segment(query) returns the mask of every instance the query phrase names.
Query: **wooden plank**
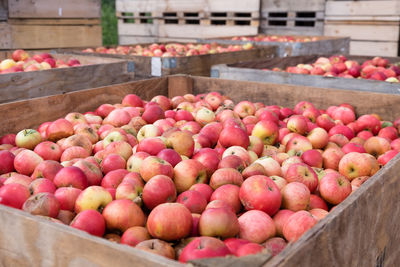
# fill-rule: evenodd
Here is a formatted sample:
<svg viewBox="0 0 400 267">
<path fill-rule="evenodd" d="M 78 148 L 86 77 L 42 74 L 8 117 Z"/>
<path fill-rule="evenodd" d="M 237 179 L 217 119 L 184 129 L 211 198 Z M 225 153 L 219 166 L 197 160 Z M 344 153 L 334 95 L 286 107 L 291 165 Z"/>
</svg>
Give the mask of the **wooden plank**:
<svg viewBox="0 0 400 267">
<path fill-rule="evenodd" d="M 289 27 L 269 26 L 264 26 L 264 22 L 263 21 L 260 30 L 261 33 L 272 35 L 322 35 L 324 31 L 324 28 L 323 23 L 319 23 L 317 26 L 313 27 Z"/>
<path fill-rule="evenodd" d="M 66 1 L 58 0 L 17 0 L 19 1 L 8 0 L 9 4 L 9 17 L 12 18 L 101 18 L 101 0 L 70 0 Z"/>
<path fill-rule="evenodd" d="M 237 0 L 214 0 L 210 1 L 202 0 L 195 0 L 191 1 L 181 0 L 139 0 L 135 1 L 125 0 L 116 0 L 116 12 L 137 12 L 135 11 L 143 12 L 169 12 L 174 11 L 197 12 L 203 11 L 208 12 L 246 12 L 259 11 L 260 7 L 260 2 L 257 0 L 249 0 L 245 1 Z"/>
<path fill-rule="evenodd" d="M 360 25 L 338 24 L 325 24 L 324 30 L 324 34 L 331 36 L 345 36 L 350 37 L 354 40 L 365 40 L 388 41 L 392 41 L 396 42 L 399 40 L 400 26 L 400 22 L 397 22 L 397 25 L 376 25 L 372 24 L 368 25 Z"/>
<path fill-rule="evenodd" d="M 378 56 L 385 56 L 394 57 L 399 56 L 399 43 L 397 42 L 390 42 L 368 41 L 362 41 L 352 40 L 350 43 L 350 54 L 355 55 L 361 55 L 372 54 Z"/>
<path fill-rule="evenodd" d="M 386 23 L 390 21 L 396 22 L 400 22 L 400 16 L 398 15 L 393 15 L 391 16 L 333 16 L 325 17 L 325 21 L 329 22 L 334 21 L 346 21 L 346 23 L 350 23 L 354 21 L 366 21 L 370 23 L 372 22 L 377 23 L 377 22 Z"/>
<path fill-rule="evenodd" d="M 101 24 L 101 20 L 96 18 L 92 19 L 27 19 L 23 19 L 17 18 L 19 19 L 8 19 L 8 23 L 10 24 L 17 25 L 97 25 Z"/>
<path fill-rule="evenodd" d="M 78 59 L 82 65 L 77 67 L 47 70 L 31 72 L 23 72 L 4 74 L 0 74 L 0 103 L 8 102 L 25 99 L 50 95 L 61 94 L 67 92 L 102 86 L 130 81 L 134 79 L 133 62 L 128 62 L 120 59 L 106 58 L 65 54 L 54 54 L 55 58 L 67 61 L 72 58 Z M 0 54 L 0 60 L 9 57 L 9 53 Z"/>
<path fill-rule="evenodd" d="M 6 21 L 8 17 L 8 0 L 0 0 L 0 21 Z"/>
<path fill-rule="evenodd" d="M 0 22 L 0 37 L 1 35 L 0 42 L 0 49 L 8 49 L 12 47 L 12 34 L 10 25 L 6 22 Z"/>
<path fill-rule="evenodd" d="M 293 11 L 299 12 L 304 11 L 302 12 L 309 11 L 307 12 L 316 11 L 325 11 L 325 0 L 287 0 L 283 1 L 275 0 L 262 0 L 261 3 L 261 11 L 264 12 L 277 12 L 284 11 L 282 12 Z"/>
<path fill-rule="evenodd" d="M 325 14 L 328 18 L 328 16 L 393 16 L 398 16 L 400 13 L 400 2 L 396 0 L 390 1 L 326 1 L 326 7 Z"/>
<path fill-rule="evenodd" d="M 0 49 L 29 49 L 59 48 L 76 47 L 100 46 L 102 43 L 101 25 L 67 25 L 69 26 L 59 25 L 54 26 L 50 25 L 4 25 L 2 27 L 0 23 L 0 32 L 2 28 L 8 34 L 4 37 L 2 36 L 0 43 Z"/>
</svg>

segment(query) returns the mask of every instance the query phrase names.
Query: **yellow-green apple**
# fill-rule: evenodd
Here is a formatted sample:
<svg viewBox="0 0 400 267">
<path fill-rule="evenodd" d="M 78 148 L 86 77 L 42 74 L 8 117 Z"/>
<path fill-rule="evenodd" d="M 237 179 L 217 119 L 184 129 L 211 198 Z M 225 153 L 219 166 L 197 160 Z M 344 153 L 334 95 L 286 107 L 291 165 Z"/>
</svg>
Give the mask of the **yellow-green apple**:
<svg viewBox="0 0 400 267">
<path fill-rule="evenodd" d="M 310 200 L 308 208 L 309 210 L 319 208 L 317 209 L 322 209 L 328 211 L 328 207 L 325 201 L 320 197 L 314 194 L 311 194 L 310 196 Z"/>
<path fill-rule="evenodd" d="M 303 161 L 305 163 L 311 167 L 323 168 L 322 167 L 323 160 L 322 155 L 323 154 L 319 151 L 315 149 L 311 149 L 313 150 L 308 150 L 303 153 L 302 152 L 301 158 Z"/>
<path fill-rule="evenodd" d="M 184 238 L 189 235 L 192 229 L 192 216 L 190 212 L 184 205 L 177 203 L 164 203 L 155 207 L 150 213 L 147 220 L 147 228 L 151 236 L 167 241 L 171 241 L 178 240 Z"/>
<path fill-rule="evenodd" d="M 232 254 L 229 249 L 224 243 L 224 242 L 214 237 L 202 236 L 203 237 L 198 237 L 191 241 L 182 251 L 179 258 L 179 261 L 184 263 L 191 260 L 199 259 L 203 258 L 222 257 Z"/>
<path fill-rule="evenodd" d="M 40 215 L 55 218 L 57 217 L 60 209 L 60 204 L 56 197 L 52 193 L 44 192 L 43 193 L 39 193 L 31 196 L 31 197 L 26 200 L 22 208 L 25 211 L 30 213 L 34 215 Z"/>
<path fill-rule="evenodd" d="M 91 155 L 86 149 L 80 146 L 73 146 L 68 148 L 62 152 L 60 160 L 62 162 L 69 161 L 74 159 L 85 158 Z"/>
<path fill-rule="evenodd" d="M 235 155 L 230 155 L 223 157 L 222 160 L 221 160 L 218 165 L 218 169 L 225 168 L 232 168 L 237 170 L 240 172 L 242 172 L 247 165 L 241 158 Z M 226 152 L 225 150 L 224 154 Z"/>
<path fill-rule="evenodd" d="M 86 188 L 88 186 L 88 182 L 87 178 L 85 174 L 80 168 L 73 166 L 68 166 L 70 167 L 65 167 L 59 170 L 55 176 L 53 181 L 57 188 L 62 187 L 74 187 L 82 190 Z"/>
<path fill-rule="evenodd" d="M 14 154 L 6 150 L 1 150 L 0 153 L 0 175 L 11 172 L 14 170 L 14 161 L 15 157 Z"/>
<path fill-rule="evenodd" d="M 288 182 L 283 177 L 272 175 L 274 176 L 270 176 L 270 177 L 275 183 L 279 189 L 281 191 L 283 187 L 285 187 L 286 186 Z"/>
<path fill-rule="evenodd" d="M 121 156 L 117 154 L 109 154 L 105 156 L 101 163 L 101 168 L 103 173 L 106 174 L 111 171 L 121 169 L 125 169 L 126 167 L 126 163 L 125 159 Z"/>
<path fill-rule="evenodd" d="M 150 138 L 145 138 L 140 141 L 137 147 L 136 151 L 139 152 L 146 152 L 153 156 L 157 155 L 160 151 L 166 148 L 166 146 L 162 140 L 160 138 L 156 137 L 148 137 Z"/>
<path fill-rule="evenodd" d="M 265 249 L 264 247 L 259 244 L 255 243 L 247 243 L 249 244 L 245 244 L 239 247 L 234 256 L 241 257 L 249 255 L 256 254 L 263 252 Z"/>
<path fill-rule="evenodd" d="M 240 233 L 239 223 L 235 213 L 229 209 L 223 208 L 209 208 L 204 211 L 201 215 L 199 222 L 199 234 L 202 236 L 207 236 L 224 238 L 233 237 Z"/>
<path fill-rule="evenodd" d="M 16 145 L 19 147 L 25 148 L 33 150 L 42 140 L 42 138 L 39 132 L 33 129 L 24 129 L 17 133 L 15 140 Z"/>
<path fill-rule="evenodd" d="M 174 183 L 170 177 L 163 175 L 157 175 L 153 177 L 144 185 L 142 195 L 143 201 L 147 208 L 151 210 L 160 204 L 170 202 L 175 202 L 177 194 L 176 189 Z"/>
<path fill-rule="evenodd" d="M 183 102 L 179 104 L 178 105 L 176 109 L 181 110 L 179 109 L 185 110 L 191 112 L 193 111 L 195 107 L 194 106 L 192 103 L 186 101 L 184 102 Z"/>
<path fill-rule="evenodd" d="M 325 169 L 329 169 L 338 170 L 339 163 L 341 159 L 344 155 L 343 151 L 339 148 L 328 148 L 322 153 L 323 161 L 323 165 Z"/>
<path fill-rule="evenodd" d="M 284 225 L 290 216 L 294 214 L 296 212 L 286 209 L 281 209 L 274 215 L 272 219 L 273 219 L 275 225 L 276 231 L 276 235 L 282 237 L 283 235 L 282 231 L 284 226 Z"/>
<path fill-rule="evenodd" d="M 349 180 L 345 177 L 340 174 L 336 173 L 327 173 L 321 180 L 319 186 L 319 191 L 322 198 L 326 201 L 331 204 L 336 205 L 342 202 L 352 192 L 352 188 Z"/>
<path fill-rule="evenodd" d="M 254 175 L 266 175 L 266 172 L 264 167 L 260 163 L 254 162 L 249 166 L 244 169 L 242 173 L 243 178 L 246 179 Z"/>
<path fill-rule="evenodd" d="M 120 241 L 121 244 L 125 244 L 134 247 L 139 243 L 146 240 L 150 240 L 151 238 L 146 228 L 141 226 L 134 226 L 129 228 L 123 233 L 123 234 Z"/>
<path fill-rule="evenodd" d="M 193 155 L 194 149 L 194 141 L 191 134 L 185 131 L 176 131 L 166 136 L 166 144 L 168 148 L 172 148 L 173 149 L 181 155 L 188 156 L 186 157 L 190 157 Z"/>
<path fill-rule="evenodd" d="M 274 237 L 269 239 L 263 244 L 266 249 L 272 256 L 276 256 L 278 254 L 283 250 L 284 250 L 287 245 L 287 242 L 282 238 L 278 237 Z"/>
<path fill-rule="evenodd" d="M 84 116 L 88 124 L 92 125 L 93 124 L 102 124 L 102 120 L 104 119 L 100 118 L 102 117 L 94 114 L 93 114 L 84 114 Z"/>
<path fill-rule="evenodd" d="M 72 165 L 79 168 L 85 173 L 85 174 L 87 178 L 89 186 L 94 185 L 100 185 L 103 175 L 100 169 L 94 164 L 86 160 L 81 159 Z"/>
<path fill-rule="evenodd" d="M 365 153 L 351 152 L 342 157 L 339 163 L 338 169 L 340 174 L 344 176 L 350 181 L 358 177 L 363 176 L 369 176 L 371 172 L 372 165 L 370 160 L 366 155 Z"/>
<path fill-rule="evenodd" d="M 105 229 L 105 221 L 103 217 L 98 211 L 94 210 L 85 210 L 78 214 L 77 215 L 73 220 L 70 225 L 72 227 L 86 232 L 92 235 L 101 237 L 104 235 Z"/>
<path fill-rule="evenodd" d="M 329 140 L 329 136 L 325 129 L 321 128 L 322 127 L 318 127 L 316 128 L 315 128 L 308 133 L 307 137 L 311 143 L 313 148 L 316 149 L 320 149 L 324 148 L 327 144 Z"/>
<path fill-rule="evenodd" d="M 260 210 L 265 212 L 271 216 L 275 214 L 279 209 L 281 205 L 281 194 L 278 187 L 276 185 L 269 177 L 260 175 L 256 175 L 246 179 L 240 188 L 239 197 L 242 203 L 246 210 L 251 210 L 255 209 Z"/>
<path fill-rule="evenodd" d="M 127 94 L 123 99 L 122 101 L 122 105 L 126 106 L 139 107 L 143 107 L 143 103 L 142 99 L 138 96 L 134 94 Z"/>
<path fill-rule="evenodd" d="M 129 174 L 130 172 L 127 170 L 122 169 L 118 169 L 118 170 L 111 171 L 104 176 L 101 182 L 101 186 L 105 188 L 112 188 L 116 189 L 120 183 L 121 183 L 125 176 Z"/>
<path fill-rule="evenodd" d="M 274 222 L 270 216 L 266 213 L 262 211 L 258 210 L 250 210 L 242 214 L 238 219 L 240 227 L 239 238 L 247 240 L 251 242 L 260 244 L 264 242 L 268 239 L 276 235 L 276 228 Z"/>
<path fill-rule="evenodd" d="M 60 204 L 60 209 L 63 210 L 74 211 L 75 207 L 75 202 L 78 197 L 82 191 L 80 189 L 72 187 L 60 187 L 55 191 L 54 196 L 56 197 Z"/>
<path fill-rule="evenodd" d="M 287 241 L 291 242 L 295 242 L 296 241 L 308 230 L 314 226 L 317 222 L 317 221 L 313 216 L 313 215 L 306 211 L 301 210 L 303 211 L 298 211 L 289 217 L 283 228 L 283 235 Z"/>
<path fill-rule="evenodd" d="M 253 103 L 249 101 L 240 101 L 234 108 L 234 112 L 236 113 L 242 118 L 256 114 L 255 113 L 256 109 Z"/>
<path fill-rule="evenodd" d="M 213 189 L 207 184 L 198 183 L 193 185 L 188 189 L 191 190 L 192 190 L 200 192 L 205 198 L 207 202 L 209 202 L 212 194 L 213 193 Z"/>
<path fill-rule="evenodd" d="M 195 117 L 195 121 L 202 125 L 205 125 L 211 122 L 215 121 L 215 116 L 214 112 L 205 107 L 203 107 L 196 112 Z"/>
<path fill-rule="evenodd" d="M 222 168 L 216 170 L 211 177 L 210 180 L 209 184 L 214 190 L 223 185 L 228 184 L 233 184 L 239 186 L 241 186 L 243 182 L 243 178 L 240 172 L 235 169 L 231 168 Z"/>
<path fill-rule="evenodd" d="M 207 205 L 207 201 L 205 197 L 200 192 L 192 190 L 188 190 L 183 192 L 177 197 L 176 202 L 185 205 L 191 212 L 192 213 L 201 214 L 205 209 Z"/>
<path fill-rule="evenodd" d="M 265 156 L 258 159 L 253 163 L 257 163 L 260 164 L 264 167 L 265 172 L 267 176 L 274 176 L 272 175 L 282 176 L 282 171 L 281 167 L 277 161 L 271 157 L 267 156 Z"/>
<path fill-rule="evenodd" d="M 104 188 L 100 186 L 90 186 L 81 192 L 77 198 L 75 202 L 75 211 L 77 214 L 85 210 L 97 210 L 101 212 L 102 212 L 106 205 L 112 201 L 112 197 L 110 193 Z"/>
<path fill-rule="evenodd" d="M 40 156 L 33 151 L 31 150 L 25 149 L 17 154 L 14 159 L 14 167 L 17 172 L 21 174 L 27 175 L 31 175 L 34 171 L 35 169 L 43 160 Z"/>
<path fill-rule="evenodd" d="M 376 136 L 374 136 L 367 139 L 364 144 L 364 148 L 366 152 L 376 157 L 378 157 L 391 149 L 390 141 L 382 137 Z"/>
<path fill-rule="evenodd" d="M 328 215 L 329 212 L 323 209 L 317 208 L 313 209 L 311 209 L 309 210 L 310 214 L 312 214 L 317 220 L 317 221 L 321 220 L 327 215 Z"/>
<path fill-rule="evenodd" d="M 74 131 L 73 126 L 68 120 L 64 119 L 59 119 L 54 121 L 50 124 L 48 126 L 46 129 L 46 135 L 48 140 L 51 141 L 57 141 L 63 138 L 69 137 L 70 136 L 74 134 Z"/>
<path fill-rule="evenodd" d="M 286 146 L 286 153 L 288 153 L 294 155 L 298 153 L 302 153 L 308 150 L 314 149 L 313 148 L 312 144 L 308 138 L 300 135 L 299 135 L 291 138 L 290 139 L 287 143 Z"/>
<path fill-rule="evenodd" d="M 75 125 L 83 123 L 84 124 L 88 124 L 88 123 L 84 115 L 80 113 L 76 112 L 70 112 L 72 113 L 68 113 L 65 117 L 65 119 L 72 123 L 75 127 Z"/>
<path fill-rule="evenodd" d="M 225 202 L 230 205 L 233 209 L 235 213 L 238 213 L 242 208 L 242 207 L 239 196 L 240 187 L 236 185 L 230 184 L 226 184 L 217 188 L 212 194 L 210 198 L 210 201 L 217 200 L 221 200 Z"/>
<path fill-rule="evenodd" d="M 168 243 L 162 240 L 156 239 L 151 239 L 140 242 L 135 247 L 135 248 L 141 250 L 147 251 L 147 252 L 155 254 L 171 259 L 175 259 L 175 251 L 173 247 Z"/>
<path fill-rule="evenodd" d="M 146 157 L 150 156 L 148 153 L 144 152 L 137 152 L 134 154 L 128 159 L 127 164 L 127 170 L 131 172 L 138 172 L 140 171 L 140 167 L 143 161 Z M 160 158 L 162 158 L 161 156 Z"/>
<path fill-rule="evenodd" d="M 160 129 L 156 126 L 151 124 L 147 124 L 140 128 L 140 129 L 137 134 L 137 138 L 139 142 L 143 139 L 146 138 L 160 136 L 161 134 L 161 133 Z"/>
<path fill-rule="evenodd" d="M 206 169 L 204 165 L 198 161 L 192 159 L 188 159 L 180 162 L 174 167 L 174 174 L 173 178 L 178 194 L 187 190 L 193 185 L 197 183 L 207 183 L 208 179 Z"/>
<path fill-rule="evenodd" d="M 271 121 L 267 120 L 262 120 L 258 122 L 257 122 L 252 131 L 251 135 L 257 137 L 262 141 L 264 145 L 271 145 L 275 144 L 278 140 L 278 136 L 279 130 L 277 124 Z"/>
<path fill-rule="evenodd" d="M 399 151 L 395 150 L 390 150 L 388 151 L 387 151 L 383 154 L 379 156 L 377 160 L 379 164 L 383 166 L 385 165 L 399 153 Z"/>
<path fill-rule="evenodd" d="M 171 164 L 164 160 L 155 156 L 147 156 L 142 162 L 140 168 L 140 175 L 142 176 L 143 180 L 147 182 L 148 181 L 153 177 L 156 175 L 165 175 L 172 178 L 174 174 L 174 169 Z"/>
<path fill-rule="evenodd" d="M 128 141 L 128 139 L 126 135 L 120 132 L 115 130 L 112 130 L 108 132 L 104 132 L 104 134 L 107 133 L 107 134 L 103 139 L 103 147 L 105 148 L 110 144 L 114 142 L 123 141 Z"/>
<path fill-rule="evenodd" d="M 26 186 L 16 183 L 9 183 L 11 184 L 6 184 L 0 187 L 0 204 L 4 205 L 18 209 L 22 209 L 24 202 L 30 197 L 30 193 L 28 188 Z"/>
<path fill-rule="evenodd" d="M 309 204 L 310 200 L 310 192 L 309 188 L 302 183 L 298 182 L 290 182 L 281 190 L 282 198 L 282 208 L 287 209 L 295 212 L 301 210 L 306 210 Z"/>
<path fill-rule="evenodd" d="M 0 62 L 0 71 L 3 71 L 11 68 L 15 66 L 16 64 L 16 62 L 12 59 L 4 59 L 4 60 Z"/>
<path fill-rule="evenodd" d="M 118 200 L 114 200 L 107 204 L 103 210 L 102 214 L 106 222 L 106 228 L 111 231 L 119 231 L 124 232 L 129 228 L 135 226 L 145 226 L 145 216 L 143 212 L 139 206 L 132 201 L 127 199 L 120 199 Z"/>
<path fill-rule="evenodd" d="M 35 195 L 39 193 L 45 193 L 45 192 L 54 194 L 55 190 L 56 192 L 56 187 L 52 181 L 48 179 L 44 178 L 38 178 L 31 182 L 29 186 L 29 189 L 32 195 Z"/>
</svg>

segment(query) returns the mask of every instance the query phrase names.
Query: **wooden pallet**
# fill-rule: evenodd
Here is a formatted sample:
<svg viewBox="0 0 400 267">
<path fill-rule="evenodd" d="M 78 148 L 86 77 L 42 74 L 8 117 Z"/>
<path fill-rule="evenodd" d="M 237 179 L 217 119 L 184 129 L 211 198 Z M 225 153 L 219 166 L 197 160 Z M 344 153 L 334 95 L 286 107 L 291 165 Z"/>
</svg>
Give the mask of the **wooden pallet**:
<svg viewBox="0 0 400 267">
<path fill-rule="evenodd" d="M 398 155 L 345 200 L 294 243 L 288 245 L 284 251 L 271 259 L 269 254 L 261 254 L 239 258 L 229 257 L 196 261 L 192 263 L 194 267 L 231 266 L 333 266 L 399 266 L 398 247 L 400 236 L 398 232 L 400 211 L 397 207 L 400 197 L 400 183 L 398 176 L 400 169 L 400 156 Z M 0 105 L 0 112 L 3 116 L 0 134 L 15 133 L 22 129 L 37 127 L 40 123 L 57 119 L 72 111 L 83 112 L 93 110 L 102 103 L 119 103 L 126 94 L 133 93 L 147 100 L 157 95 L 161 94 L 171 97 L 188 93 L 198 94 L 213 91 L 219 91 L 231 97 L 235 101 L 246 100 L 261 102 L 270 105 L 293 106 L 300 101 L 310 101 L 319 108 L 326 108 L 331 105 L 338 105 L 345 102 L 355 106 L 357 114 L 377 113 L 385 120 L 393 120 L 400 115 L 400 96 L 367 92 L 362 92 L 317 88 L 313 87 L 224 80 L 200 77 L 172 76 L 105 87 Z M 114 243 L 104 239 L 92 236 L 82 231 L 35 216 L 19 210 L 0 205 L 0 263 L 5 266 L 39 266 L 54 265 L 77 266 L 129 266 L 133 263 L 138 266 L 188 266 L 178 262 L 128 246 Z"/>
<path fill-rule="evenodd" d="M 284 72 L 268 71 L 262 69 L 272 69 L 276 67 L 281 69 L 285 69 L 290 66 L 295 66 L 299 64 L 311 64 L 321 56 L 329 57 L 333 54 L 326 54 L 324 55 L 307 55 L 273 59 L 252 61 L 233 64 L 226 64 L 213 66 L 211 73 L 212 77 L 225 79 L 277 83 L 278 84 L 288 84 L 319 87 L 324 88 L 331 88 L 348 90 L 375 92 L 400 95 L 400 88 L 399 84 L 386 82 L 362 79 L 352 79 L 337 77 L 327 77 L 315 75 L 307 75 Z M 354 60 L 360 63 L 372 59 L 372 56 L 347 56 L 349 60 Z M 400 63 L 400 57 L 386 58 L 392 63 Z"/>
<path fill-rule="evenodd" d="M 200 55 L 180 57 L 152 57 L 132 55 L 107 54 L 95 53 L 84 53 L 79 50 L 64 50 L 64 52 L 75 53 L 81 55 L 86 55 L 88 54 L 103 57 L 111 57 L 129 60 L 134 62 L 135 66 L 135 77 L 148 78 L 154 76 L 163 76 L 175 74 L 186 74 L 202 76 L 210 76 L 210 70 L 213 65 L 224 63 L 235 63 L 248 60 L 248 59 L 269 58 L 277 57 L 277 46 L 268 46 L 266 47 L 258 47 L 248 50 L 211 54 Z M 148 44 L 140 44 L 143 45 L 150 45 Z"/>
<path fill-rule="evenodd" d="M 372 54 L 383 56 L 398 56 L 400 52 L 399 46 L 400 38 L 400 1 L 328 1 L 326 7 L 326 13 L 324 30 L 324 34 L 334 36 L 347 36 L 351 38 L 350 53 L 355 55 Z"/>
<path fill-rule="evenodd" d="M 28 72 L 23 72 L 4 74 L 0 74 L 0 103 L 58 94 L 85 89 L 113 84 L 130 81 L 134 79 L 134 67 L 133 63 L 125 60 L 118 59 L 66 54 L 52 54 L 55 58 L 67 61 L 72 58 L 78 59 L 82 65 L 76 67 Z M 12 51 L 0 51 L 0 61 L 7 58 L 11 58 Z M 41 52 L 29 51 L 31 55 L 37 54 Z"/>
<path fill-rule="evenodd" d="M 324 16 L 325 8 L 325 0 L 287 0 L 283 1 L 271 0 L 263 0 L 261 3 L 261 32 L 267 34 L 290 35 L 322 35 L 323 33 Z"/>
</svg>

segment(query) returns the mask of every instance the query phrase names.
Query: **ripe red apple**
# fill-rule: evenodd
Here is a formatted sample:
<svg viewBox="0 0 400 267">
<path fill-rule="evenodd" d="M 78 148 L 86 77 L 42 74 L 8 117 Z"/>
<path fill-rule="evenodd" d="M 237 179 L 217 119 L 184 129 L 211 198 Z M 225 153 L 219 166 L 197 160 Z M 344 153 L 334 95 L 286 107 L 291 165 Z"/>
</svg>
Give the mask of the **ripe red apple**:
<svg viewBox="0 0 400 267">
<path fill-rule="evenodd" d="M 298 240 L 305 232 L 314 226 L 317 222 L 317 221 L 313 216 L 313 215 L 306 211 L 297 211 L 297 212 L 290 216 L 283 228 L 283 234 L 286 240 L 290 242 L 294 242 Z"/>
<path fill-rule="evenodd" d="M 275 225 L 276 231 L 276 235 L 279 236 L 283 236 L 282 230 L 283 230 L 284 225 L 290 216 L 294 214 L 296 212 L 289 210 L 285 209 L 281 209 L 273 216 L 273 220 Z"/>
<path fill-rule="evenodd" d="M 6 150 L 1 150 L 0 153 L 0 175 L 3 174 L 11 172 L 14 170 L 14 161 L 15 157 L 14 154 Z"/>
<path fill-rule="evenodd" d="M 146 240 L 150 240 L 151 238 L 146 228 L 141 226 L 135 226 L 128 228 L 123 234 L 121 238 L 121 244 L 126 244 L 130 246 L 134 247 L 139 243 Z"/>
<path fill-rule="evenodd" d="M 179 259 L 180 262 L 186 262 L 190 260 L 205 258 L 219 257 L 223 257 L 231 254 L 231 253 L 227 246 L 220 240 L 213 237 L 203 236 L 196 238 L 192 241 L 183 249 Z"/>
<path fill-rule="evenodd" d="M 206 168 L 201 163 L 197 161 L 192 159 L 187 159 L 189 160 L 184 160 L 180 162 L 175 166 L 174 171 L 174 181 L 178 194 L 187 190 L 193 185 L 197 183 L 206 183 L 208 179 L 207 178 Z"/>
<path fill-rule="evenodd" d="M 201 215 L 198 226 L 199 228 L 199 234 L 203 236 L 208 236 L 224 238 L 232 237 L 236 236 L 239 232 L 239 223 L 237 218 L 235 214 L 230 209 L 222 208 L 209 208 L 204 211 Z"/>
<path fill-rule="evenodd" d="M 224 128 L 221 132 L 219 136 L 219 141 L 223 147 L 227 148 L 233 146 L 240 146 L 246 149 L 249 145 L 249 138 L 245 130 L 244 130 L 238 126 L 229 126 Z"/>
<path fill-rule="evenodd" d="M 147 208 L 151 210 L 160 204 L 170 202 L 174 202 L 176 198 L 177 194 L 174 183 L 170 177 L 163 175 L 156 175 L 149 180 L 144 186 L 142 195 L 143 201 Z"/>
<path fill-rule="evenodd" d="M 79 213 L 70 224 L 71 227 L 84 231 L 96 236 L 102 237 L 105 231 L 105 221 L 103 217 L 98 211 L 94 210 L 86 210 Z"/>
<path fill-rule="evenodd" d="M 60 209 L 63 210 L 74 211 L 75 206 L 75 202 L 78 197 L 82 191 L 80 189 L 72 187 L 62 187 L 60 188 L 59 188 L 55 191 L 54 196 L 56 197 L 60 204 Z"/>
<path fill-rule="evenodd" d="M 200 184 L 195 184 L 190 187 L 189 190 L 192 190 L 200 192 L 205 198 L 207 202 L 209 202 L 212 194 L 213 193 L 213 189 L 207 184 L 203 184 L 199 183 Z"/>
<path fill-rule="evenodd" d="M 318 185 L 318 178 L 315 172 L 311 167 L 304 163 L 297 163 L 290 165 L 286 173 L 285 178 L 286 179 L 288 183 L 295 182 L 299 182 L 305 184 L 311 192 L 314 192 Z"/>
<path fill-rule="evenodd" d="M 337 173 L 332 172 L 325 175 L 321 180 L 319 186 L 319 191 L 322 198 L 326 201 L 331 204 L 336 205 L 343 201 L 352 191 L 351 185 L 349 181 L 343 176 Z"/>
<path fill-rule="evenodd" d="M 60 204 L 57 198 L 51 193 L 46 192 L 44 193 L 39 193 L 35 195 L 32 196 L 26 200 L 23 206 L 23 210 L 28 212 L 34 215 L 40 215 L 55 218 L 58 216 L 60 208 Z"/>
<path fill-rule="evenodd" d="M 177 198 L 176 202 L 184 205 L 193 213 L 201 214 L 205 209 L 207 205 L 207 201 L 205 197 L 200 192 L 192 190 L 188 190 L 181 193 Z"/>
<path fill-rule="evenodd" d="M 283 188 L 281 192 L 282 196 L 282 207 L 289 210 L 293 211 L 306 210 L 309 204 L 310 200 L 310 191 L 308 187 L 302 183 L 298 182 L 290 182 Z"/>
<path fill-rule="evenodd" d="M 211 196 L 210 201 L 217 200 L 221 200 L 225 202 L 230 205 L 233 209 L 235 213 L 238 213 L 242 208 L 242 207 L 239 196 L 240 187 L 236 185 L 230 184 L 226 184 L 219 187 L 213 192 Z"/>
<path fill-rule="evenodd" d="M 260 120 L 254 127 L 252 131 L 251 135 L 259 138 L 264 144 L 265 145 L 271 145 L 275 144 L 278 140 L 279 134 L 279 130 L 277 125 L 275 122 L 268 120 Z"/>
<path fill-rule="evenodd" d="M 270 252 L 272 256 L 275 256 L 281 252 L 287 246 L 287 242 L 282 238 L 278 237 L 275 237 L 271 238 L 264 243 L 264 247 Z"/>
<path fill-rule="evenodd" d="M 259 210 L 251 210 L 242 214 L 238 219 L 240 227 L 239 237 L 242 239 L 248 240 L 255 243 L 262 243 L 276 234 L 276 228 L 274 222 L 270 216 L 264 212 Z"/>
<path fill-rule="evenodd" d="M 166 161 L 157 157 L 153 156 L 149 156 L 144 159 L 140 167 L 140 174 L 145 182 L 149 181 L 153 176 L 162 174 L 172 178 L 173 176 L 174 168 Z"/>
<path fill-rule="evenodd" d="M 53 142 L 49 141 L 45 141 L 40 143 L 35 147 L 34 152 L 40 156 L 45 160 L 50 160 L 59 161 L 62 153 L 60 146 Z"/>
<path fill-rule="evenodd" d="M 243 178 L 239 171 L 235 169 L 231 168 L 223 168 L 216 170 L 211 177 L 210 180 L 209 184 L 214 190 L 223 185 L 228 184 L 235 184 L 233 185 L 241 186 L 243 182 Z"/>
<path fill-rule="evenodd" d="M 46 132 L 47 139 L 50 141 L 57 141 L 63 138 L 69 137 L 70 136 L 74 134 L 74 131 L 73 126 L 68 120 L 64 119 L 59 119 L 53 122 L 47 127 Z"/>
<path fill-rule="evenodd" d="M 322 209 L 328 211 L 328 207 L 325 201 L 320 197 L 316 195 L 312 194 L 310 196 L 310 200 L 308 208 L 309 210 L 316 209 Z"/>
<path fill-rule="evenodd" d="M 38 178 L 31 182 L 29 186 L 29 189 L 32 195 L 35 195 L 39 193 L 43 193 L 46 192 L 54 194 L 56 190 L 56 187 L 52 181 L 48 179 L 44 178 Z"/>
<path fill-rule="evenodd" d="M 370 175 L 372 166 L 371 165 L 370 159 L 367 157 L 365 153 L 351 152 L 342 157 L 339 163 L 339 173 L 344 176 L 350 181 L 357 177 Z"/>
<path fill-rule="evenodd" d="M 31 175 L 35 169 L 43 160 L 41 157 L 31 150 L 25 149 L 15 156 L 14 161 L 14 167 L 17 172 L 26 175 Z"/>
<path fill-rule="evenodd" d="M 129 228 L 135 226 L 145 226 L 145 216 L 141 208 L 132 201 L 127 199 L 120 199 L 118 200 L 114 200 L 107 204 L 104 209 L 102 213 L 106 223 L 106 228 L 111 231 L 116 230 L 123 232 Z"/>
<path fill-rule="evenodd" d="M 166 257 L 166 258 L 175 259 L 175 251 L 172 246 L 168 243 L 164 241 L 157 239 L 149 239 L 151 240 L 146 240 L 139 243 L 134 247 L 137 249 L 143 250 L 148 252 Z"/>
<path fill-rule="evenodd" d="M 71 167 L 66 167 L 59 170 L 55 176 L 53 181 L 57 188 L 62 187 L 67 187 L 69 186 L 77 188 L 82 190 L 86 188 L 88 186 L 88 182 L 87 178 L 85 174 L 82 170 L 77 167 L 73 166 L 69 166 Z"/>
<path fill-rule="evenodd" d="M 18 209 L 22 209 L 24 202 L 30 197 L 30 193 L 28 188 L 20 184 L 16 183 L 9 183 L 11 184 L 6 184 L 0 187 L 0 204 L 1 204 L 12 207 Z"/>
</svg>

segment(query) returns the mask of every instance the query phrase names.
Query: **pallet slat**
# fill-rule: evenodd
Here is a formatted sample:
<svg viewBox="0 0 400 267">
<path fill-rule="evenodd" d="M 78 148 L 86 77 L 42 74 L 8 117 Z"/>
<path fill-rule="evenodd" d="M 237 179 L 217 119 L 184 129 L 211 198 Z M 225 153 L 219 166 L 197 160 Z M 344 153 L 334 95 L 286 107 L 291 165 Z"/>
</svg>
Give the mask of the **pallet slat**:
<svg viewBox="0 0 400 267">
<path fill-rule="evenodd" d="M 326 16 L 398 16 L 400 13 L 400 2 L 396 0 L 390 1 L 326 1 Z"/>
<path fill-rule="evenodd" d="M 351 37 L 352 40 L 365 40 L 386 41 L 390 41 L 397 42 L 399 39 L 400 26 L 400 22 L 397 22 L 397 25 L 362 25 L 340 24 L 332 24 L 326 23 L 325 26 L 324 33 L 329 36 L 338 36 Z"/>
</svg>

